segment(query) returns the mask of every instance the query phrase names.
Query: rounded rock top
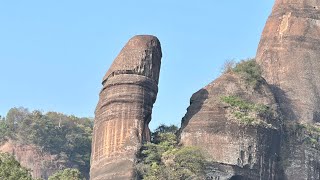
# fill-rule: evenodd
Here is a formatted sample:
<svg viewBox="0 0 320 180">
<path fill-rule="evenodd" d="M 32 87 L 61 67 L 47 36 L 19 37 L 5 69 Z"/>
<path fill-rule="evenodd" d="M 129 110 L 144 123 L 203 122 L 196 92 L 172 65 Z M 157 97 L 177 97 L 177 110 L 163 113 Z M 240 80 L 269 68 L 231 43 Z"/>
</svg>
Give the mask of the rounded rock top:
<svg viewBox="0 0 320 180">
<path fill-rule="evenodd" d="M 160 42 L 156 36 L 150 35 L 136 35 L 129 40 L 115 59 L 111 66 L 107 72 L 103 79 L 103 84 L 111 77 L 118 75 L 125 74 L 134 74 L 144 76 L 152 79 L 158 83 L 159 76 L 162 56 L 161 46 Z"/>
</svg>

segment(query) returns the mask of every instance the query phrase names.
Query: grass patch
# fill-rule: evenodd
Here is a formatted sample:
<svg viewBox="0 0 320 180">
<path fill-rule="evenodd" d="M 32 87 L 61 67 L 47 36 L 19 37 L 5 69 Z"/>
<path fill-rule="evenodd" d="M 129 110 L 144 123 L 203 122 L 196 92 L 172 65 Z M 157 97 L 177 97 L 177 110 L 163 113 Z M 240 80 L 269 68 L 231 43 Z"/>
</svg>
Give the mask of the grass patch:
<svg viewBox="0 0 320 180">
<path fill-rule="evenodd" d="M 272 113 L 272 112 L 268 106 L 261 104 L 255 104 L 244 100 L 239 97 L 235 96 L 223 96 L 222 98 L 221 96 L 221 101 L 227 104 L 231 107 L 234 118 L 238 120 L 242 123 L 249 125 L 265 123 L 265 122 L 260 120 L 259 117 L 268 117 L 273 114 Z"/>
</svg>

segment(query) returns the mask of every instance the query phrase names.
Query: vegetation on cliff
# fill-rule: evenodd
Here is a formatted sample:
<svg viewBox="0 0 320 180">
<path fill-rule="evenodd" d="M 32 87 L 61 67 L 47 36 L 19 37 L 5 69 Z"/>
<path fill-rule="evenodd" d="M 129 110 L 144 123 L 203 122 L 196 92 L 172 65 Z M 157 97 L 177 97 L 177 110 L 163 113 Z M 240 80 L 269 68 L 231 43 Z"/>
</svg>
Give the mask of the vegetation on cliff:
<svg viewBox="0 0 320 180">
<path fill-rule="evenodd" d="M 293 137 L 296 136 L 299 141 L 302 142 L 316 149 L 320 149 L 320 128 L 319 124 L 312 124 L 300 123 L 296 123 L 290 124 L 288 122 L 286 126 L 292 134 L 291 136 Z"/>
<path fill-rule="evenodd" d="M 49 179 L 47 180 L 80 180 L 84 179 L 81 174 L 79 170 L 75 169 L 68 168 L 60 171 L 59 171 L 53 175 L 49 177 Z"/>
<path fill-rule="evenodd" d="M 244 124 L 249 125 L 255 125 L 253 124 L 260 125 L 265 125 L 270 126 L 264 121 L 260 119 L 262 118 L 267 118 L 273 116 L 273 112 L 272 112 L 271 108 L 266 105 L 262 104 L 257 104 L 250 102 L 247 101 L 237 96 L 221 96 L 221 101 L 229 105 L 231 110 L 231 112 L 234 118 Z"/>
<path fill-rule="evenodd" d="M 90 165 L 91 141 L 93 123 L 91 119 L 87 118 L 79 118 L 74 116 L 70 116 L 55 112 L 49 112 L 45 114 L 39 111 L 30 112 L 24 108 L 12 108 L 7 114 L 7 116 L 0 121 L 0 142 L 4 142 L 11 139 L 20 144 L 27 144 L 36 145 L 42 151 L 49 152 L 52 154 L 57 155 L 59 163 L 65 164 L 69 164 L 70 166 L 78 168 L 85 176 L 88 176 Z"/>
<path fill-rule="evenodd" d="M 262 79 L 262 70 L 260 66 L 256 63 L 255 59 L 249 59 L 245 60 L 241 60 L 240 62 L 236 63 L 234 60 L 226 61 L 224 65 L 223 70 L 224 73 L 233 72 L 238 74 L 242 76 L 242 77 L 246 82 L 249 85 L 256 87 Z"/>
<path fill-rule="evenodd" d="M 140 153 L 140 159 L 137 165 L 137 170 L 140 178 L 148 180 L 175 179 L 202 178 L 204 174 L 205 158 L 202 152 L 198 148 L 194 147 L 185 147 L 179 146 L 177 138 L 177 127 L 173 126 L 168 126 L 162 125 L 156 129 L 154 133 L 152 133 L 152 141 L 145 144 L 143 146 Z"/>
<path fill-rule="evenodd" d="M 30 173 L 26 168 L 22 167 L 18 161 L 16 161 L 14 157 L 8 154 L 4 153 L 0 153 L 0 179 L 6 180 L 4 179 L 11 180 L 33 180 Z"/>
<path fill-rule="evenodd" d="M 21 166 L 19 162 L 11 155 L 7 153 L 0 153 L 0 179 L 3 180 L 42 180 L 40 179 L 33 179 L 29 170 Z M 82 180 L 84 179 L 81 175 L 80 171 L 76 169 L 72 169 L 68 168 L 60 171 L 51 176 L 50 176 L 48 180 Z"/>
</svg>

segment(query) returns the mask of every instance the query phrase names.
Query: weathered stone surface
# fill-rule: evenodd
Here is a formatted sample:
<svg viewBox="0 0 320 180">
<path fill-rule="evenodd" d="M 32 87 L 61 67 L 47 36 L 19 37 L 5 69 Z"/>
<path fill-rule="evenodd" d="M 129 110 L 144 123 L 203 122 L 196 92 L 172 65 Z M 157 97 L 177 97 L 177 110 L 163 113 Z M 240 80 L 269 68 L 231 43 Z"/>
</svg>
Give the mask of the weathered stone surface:
<svg viewBox="0 0 320 180">
<path fill-rule="evenodd" d="M 300 132 L 290 128 L 292 123 L 305 123 L 313 125 L 315 123 L 320 122 L 320 26 L 320 1 L 316 0 L 276 0 L 272 13 L 267 22 L 263 32 L 257 53 L 256 59 L 264 71 L 263 75 L 267 82 L 272 85 L 272 89 L 286 121 L 286 130 L 283 134 L 286 138 L 283 139 L 281 150 L 284 171 L 286 179 L 295 180 L 313 180 L 320 179 L 320 151 L 311 144 L 306 143 L 308 140 L 304 131 Z M 317 138 L 313 139 L 317 143 Z"/>
<path fill-rule="evenodd" d="M 42 150 L 38 147 L 34 145 L 27 145 L 18 143 L 12 140 L 9 140 L 4 143 L 0 145 L 0 152 L 4 153 L 8 153 L 14 156 L 19 163 L 24 167 L 31 170 L 31 174 L 33 178 L 46 179 L 53 174 L 62 169 L 73 167 L 78 168 L 71 163 L 72 162 L 67 162 L 57 155 L 54 155 L 47 152 L 41 151 Z"/>
<path fill-rule="evenodd" d="M 240 76 L 234 73 L 226 73 L 193 95 L 187 112 L 182 122 L 181 135 L 181 143 L 186 146 L 197 146 L 203 149 L 207 153 L 212 164 L 207 167 L 207 178 L 224 180 L 232 178 L 257 179 L 277 179 L 279 174 L 277 164 L 277 159 L 280 152 L 280 141 L 279 122 L 277 118 L 277 106 L 272 93 L 265 81 L 260 82 L 259 86 L 255 88 L 247 85 Z M 230 107 L 220 99 L 227 96 L 234 96 L 239 97 L 244 100 L 256 104 L 263 104 L 268 106 L 275 113 L 273 117 L 267 118 L 257 117 L 257 123 L 251 124 L 245 124 L 234 117 L 230 111 Z"/>
<path fill-rule="evenodd" d="M 159 40 L 153 36 L 144 35 L 142 36 L 136 36 L 131 39 L 122 50 L 113 63 L 103 79 L 103 87 L 100 93 L 100 98 L 96 109 L 95 116 L 90 175 L 92 180 L 123 179 L 135 179 L 134 166 L 137 152 L 140 148 L 142 142 L 150 140 L 149 130 L 148 125 L 151 119 L 152 108 L 157 96 L 158 88 L 158 83 L 162 54 Z"/>
<path fill-rule="evenodd" d="M 302 128 L 306 125 L 292 124 L 287 124 L 284 128 L 284 136 L 282 145 L 281 150 L 282 158 L 282 163 L 286 179 L 291 180 L 320 180 L 320 145 L 318 141 L 319 137 L 319 132 L 310 132 L 310 128 Z"/>
<path fill-rule="evenodd" d="M 269 18 L 264 29 L 257 53 L 256 60 L 262 66 L 264 78 L 271 84 L 277 100 L 287 120 L 312 123 L 313 122 L 320 122 L 320 78 L 319 74 L 320 70 L 320 0 L 276 0 L 272 13 Z"/>
</svg>

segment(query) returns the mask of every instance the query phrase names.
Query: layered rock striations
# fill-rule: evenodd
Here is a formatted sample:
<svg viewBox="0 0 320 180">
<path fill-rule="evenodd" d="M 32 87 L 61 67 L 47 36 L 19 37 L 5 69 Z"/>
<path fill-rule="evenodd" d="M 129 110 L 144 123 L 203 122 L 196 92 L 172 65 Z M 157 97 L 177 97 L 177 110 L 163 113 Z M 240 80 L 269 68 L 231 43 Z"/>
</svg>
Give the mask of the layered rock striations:
<svg viewBox="0 0 320 180">
<path fill-rule="evenodd" d="M 271 86 L 277 101 L 280 106 L 286 122 L 283 141 L 281 149 L 286 179 L 306 179 L 311 180 L 320 179 L 320 169 L 319 126 L 317 125 L 320 121 L 320 8 L 320 1 L 314 0 L 276 0 L 271 14 L 263 31 L 256 58 L 263 70 L 263 76 Z"/>
<path fill-rule="evenodd" d="M 275 179 L 279 177 L 278 157 L 280 153 L 280 124 L 276 102 L 270 89 L 266 82 L 262 79 L 257 87 L 252 86 L 247 84 L 241 76 L 235 73 L 226 73 L 196 93 L 192 96 L 190 105 L 181 125 L 181 144 L 185 146 L 195 146 L 200 147 L 208 156 L 208 160 L 212 163 L 206 168 L 207 179 L 219 179 L 221 180 L 242 178 L 243 179 Z M 263 113 L 258 107 L 266 109 Z"/>
<path fill-rule="evenodd" d="M 99 101 L 96 108 L 91 160 L 91 170 L 90 175 L 92 180 L 123 179 L 135 179 L 134 165 L 136 158 L 136 154 L 140 149 L 142 142 L 150 140 L 148 125 L 151 119 L 152 108 L 157 96 L 159 75 L 162 55 L 160 43 L 156 37 L 147 35 L 134 36 L 124 47 L 113 63 L 103 79 L 103 87 L 100 93 Z"/>
<path fill-rule="evenodd" d="M 316 0 L 276 0 L 271 14 L 267 22 L 263 32 L 257 53 L 256 59 L 264 71 L 263 76 L 272 87 L 272 89 L 276 96 L 278 102 L 287 120 L 308 123 L 320 122 L 320 75 L 319 77 L 320 68 L 320 1 Z"/>
</svg>

